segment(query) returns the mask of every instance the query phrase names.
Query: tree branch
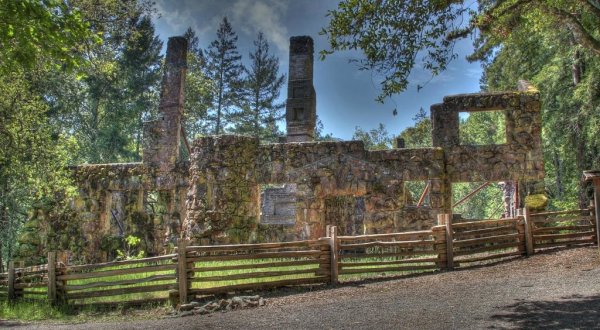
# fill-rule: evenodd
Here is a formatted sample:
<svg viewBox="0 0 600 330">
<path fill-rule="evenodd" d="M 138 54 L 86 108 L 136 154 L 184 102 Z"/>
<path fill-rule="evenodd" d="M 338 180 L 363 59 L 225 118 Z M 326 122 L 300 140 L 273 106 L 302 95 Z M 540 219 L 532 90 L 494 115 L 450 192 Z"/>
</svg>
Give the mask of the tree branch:
<svg viewBox="0 0 600 330">
<path fill-rule="evenodd" d="M 544 8 L 547 10 L 553 15 L 568 25 L 576 40 L 580 45 L 592 51 L 597 55 L 600 55 L 600 41 L 596 39 L 587 31 L 585 29 L 581 23 L 573 14 L 555 8 L 549 7 L 551 8 Z"/>
</svg>

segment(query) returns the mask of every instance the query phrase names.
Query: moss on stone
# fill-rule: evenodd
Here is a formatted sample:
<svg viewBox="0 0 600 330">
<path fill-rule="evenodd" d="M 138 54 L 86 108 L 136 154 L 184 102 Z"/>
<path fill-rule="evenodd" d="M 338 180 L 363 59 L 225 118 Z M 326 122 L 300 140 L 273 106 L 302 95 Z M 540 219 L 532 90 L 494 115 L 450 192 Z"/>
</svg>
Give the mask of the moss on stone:
<svg viewBox="0 0 600 330">
<path fill-rule="evenodd" d="M 537 211 L 541 211 L 545 209 L 547 207 L 548 203 L 548 199 L 546 195 L 544 194 L 534 194 L 525 197 L 525 205 L 531 210 Z"/>
</svg>

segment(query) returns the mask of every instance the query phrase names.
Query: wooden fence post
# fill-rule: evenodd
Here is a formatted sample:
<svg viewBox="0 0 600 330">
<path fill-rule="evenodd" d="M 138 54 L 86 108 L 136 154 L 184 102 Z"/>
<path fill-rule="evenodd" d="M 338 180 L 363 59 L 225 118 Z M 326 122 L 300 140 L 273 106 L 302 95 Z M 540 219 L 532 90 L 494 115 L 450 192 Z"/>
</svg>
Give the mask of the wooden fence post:
<svg viewBox="0 0 600 330">
<path fill-rule="evenodd" d="M 57 255 L 57 262 L 60 267 L 56 267 L 57 274 L 62 275 L 67 275 L 68 271 L 69 259 L 69 251 L 60 251 Z M 68 296 L 66 291 L 66 287 L 69 280 L 65 280 L 59 281 L 57 279 L 57 286 L 56 290 L 57 294 L 57 302 L 61 304 L 68 304 Z"/>
<path fill-rule="evenodd" d="M 48 253 L 48 261 L 47 265 L 48 277 L 48 288 L 47 293 L 49 302 L 51 305 L 55 305 L 57 301 L 56 280 L 56 256 L 57 258 L 56 252 L 52 251 Z"/>
<path fill-rule="evenodd" d="M 180 305 L 187 303 L 188 287 L 187 264 L 186 256 L 187 254 L 187 243 L 184 239 L 180 239 L 178 245 L 178 269 L 178 281 L 179 297 L 179 301 Z"/>
<path fill-rule="evenodd" d="M 445 234 L 445 226 L 436 225 L 431 228 L 432 234 L 434 237 L 434 249 L 436 253 L 437 251 L 438 256 L 438 260 L 436 262 L 436 266 L 441 270 L 445 269 L 447 264 Z"/>
<path fill-rule="evenodd" d="M 337 227 L 328 225 L 326 228 L 327 233 L 327 237 L 329 237 L 330 250 L 331 274 L 331 284 L 336 285 L 338 282 L 338 252 L 337 231 Z"/>
<path fill-rule="evenodd" d="M 445 220 L 446 230 L 446 234 L 447 256 L 447 263 L 449 271 L 454 269 L 453 245 L 453 237 L 452 218 L 452 214 L 444 214 Z"/>
<path fill-rule="evenodd" d="M 530 256 L 534 254 L 533 237 L 532 226 L 530 214 L 530 211 L 526 206 L 523 210 L 523 214 L 525 233 L 526 252 L 527 256 Z"/>
<path fill-rule="evenodd" d="M 15 294 L 15 272 L 14 261 L 9 261 L 8 270 L 8 297 L 10 301 L 14 301 L 16 297 Z"/>
<path fill-rule="evenodd" d="M 596 242 L 599 250 L 600 252 L 600 179 L 596 178 L 596 180 L 594 180 L 594 208 L 595 220 Z"/>
</svg>

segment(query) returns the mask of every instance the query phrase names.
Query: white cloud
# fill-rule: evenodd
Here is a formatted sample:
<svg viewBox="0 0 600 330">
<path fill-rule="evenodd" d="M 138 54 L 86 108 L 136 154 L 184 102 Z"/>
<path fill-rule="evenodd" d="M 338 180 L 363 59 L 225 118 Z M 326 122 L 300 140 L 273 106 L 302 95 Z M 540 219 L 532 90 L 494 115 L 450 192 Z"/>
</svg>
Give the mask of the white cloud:
<svg viewBox="0 0 600 330">
<path fill-rule="evenodd" d="M 281 52 L 287 52 L 288 48 L 288 32 L 287 28 L 282 21 L 287 12 L 288 4 L 284 2 L 276 0 L 261 0 L 257 1 L 239 0 L 231 7 L 232 21 L 238 25 L 240 30 L 250 38 L 255 38 L 259 31 L 263 32 L 267 40 Z"/>
</svg>

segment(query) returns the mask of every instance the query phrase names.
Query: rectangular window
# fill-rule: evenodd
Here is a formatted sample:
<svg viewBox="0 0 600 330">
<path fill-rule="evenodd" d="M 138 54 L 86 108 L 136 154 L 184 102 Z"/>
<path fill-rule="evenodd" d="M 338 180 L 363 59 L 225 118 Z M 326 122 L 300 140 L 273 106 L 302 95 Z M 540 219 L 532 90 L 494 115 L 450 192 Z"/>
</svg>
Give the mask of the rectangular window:
<svg viewBox="0 0 600 330">
<path fill-rule="evenodd" d="M 504 211 L 503 192 L 497 182 L 492 182 L 488 183 L 484 182 L 467 182 L 463 183 L 452 183 L 452 213 L 457 214 L 464 219 L 500 219 Z"/>
<path fill-rule="evenodd" d="M 487 111 L 459 112 L 459 136 L 461 145 L 494 145 L 505 144 L 507 143 L 506 134 L 506 115 L 505 111 L 499 110 L 491 110 Z"/>
<path fill-rule="evenodd" d="M 429 206 L 429 192 L 430 188 L 428 185 L 428 181 L 404 181 L 404 194 L 403 198 L 405 205 L 410 206 Z M 421 202 L 419 205 L 419 201 Z"/>
</svg>

